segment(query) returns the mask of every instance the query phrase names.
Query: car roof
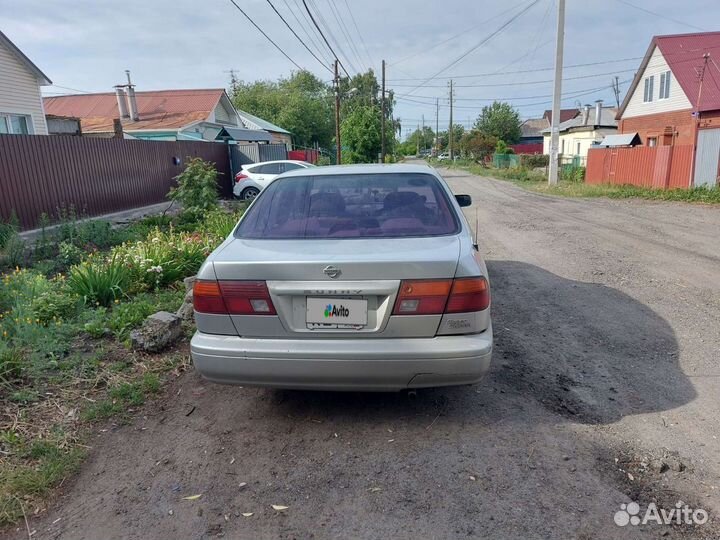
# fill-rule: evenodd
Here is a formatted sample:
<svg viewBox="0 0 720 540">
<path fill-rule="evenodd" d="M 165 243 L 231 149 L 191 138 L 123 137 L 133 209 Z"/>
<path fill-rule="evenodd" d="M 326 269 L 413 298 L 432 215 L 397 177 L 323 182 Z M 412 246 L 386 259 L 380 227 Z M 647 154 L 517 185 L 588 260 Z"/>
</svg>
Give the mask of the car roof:
<svg viewBox="0 0 720 540">
<path fill-rule="evenodd" d="M 305 161 L 299 160 L 274 160 L 270 161 L 258 162 L 255 163 L 243 164 L 243 167 L 253 167 L 261 165 L 280 163 L 288 163 L 301 164 L 306 165 L 311 163 Z"/>
<path fill-rule="evenodd" d="M 435 174 L 434 170 L 429 166 L 425 164 L 369 164 L 324 166 L 313 168 L 309 170 L 300 169 L 283 173 L 282 177 L 285 178 L 296 176 L 313 176 L 336 175 L 365 174 L 417 173 L 430 174 Z"/>
</svg>

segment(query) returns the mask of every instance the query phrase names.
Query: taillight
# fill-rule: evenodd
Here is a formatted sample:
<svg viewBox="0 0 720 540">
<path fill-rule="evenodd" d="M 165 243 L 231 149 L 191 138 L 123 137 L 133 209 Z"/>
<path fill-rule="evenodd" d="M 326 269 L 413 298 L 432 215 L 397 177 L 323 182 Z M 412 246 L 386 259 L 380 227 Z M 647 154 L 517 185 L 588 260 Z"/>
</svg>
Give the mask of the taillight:
<svg viewBox="0 0 720 540">
<path fill-rule="evenodd" d="M 453 285 L 447 305 L 445 309 L 445 313 L 457 313 L 481 311 L 487 309 L 490 304 L 490 293 L 488 281 L 483 277 L 473 277 L 471 278 L 457 278 L 453 281 Z"/>
<path fill-rule="evenodd" d="M 219 314 L 227 314 L 227 310 L 220 291 L 219 284 L 217 281 L 195 280 L 193 287 L 193 304 L 195 311 L 202 313 Z"/>
<path fill-rule="evenodd" d="M 411 315 L 442 314 L 452 285 L 452 280 L 449 279 L 445 280 L 405 280 L 401 282 L 399 292 L 393 313 L 395 315 Z"/>
<path fill-rule="evenodd" d="M 248 176 L 240 172 L 235 175 L 235 182 L 238 183 L 248 178 Z"/>
<path fill-rule="evenodd" d="M 488 282 L 484 277 L 463 278 L 434 280 L 405 280 L 401 282 L 400 288 L 392 315 L 418 315 L 471 312 L 486 310 L 490 304 L 490 294 Z"/>
<path fill-rule="evenodd" d="M 233 281 L 229 280 L 217 281 L 197 280 L 194 285 L 193 292 L 194 310 L 201 313 L 228 314 L 233 315 L 277 315 L 265 281 Z"/>
</svg>

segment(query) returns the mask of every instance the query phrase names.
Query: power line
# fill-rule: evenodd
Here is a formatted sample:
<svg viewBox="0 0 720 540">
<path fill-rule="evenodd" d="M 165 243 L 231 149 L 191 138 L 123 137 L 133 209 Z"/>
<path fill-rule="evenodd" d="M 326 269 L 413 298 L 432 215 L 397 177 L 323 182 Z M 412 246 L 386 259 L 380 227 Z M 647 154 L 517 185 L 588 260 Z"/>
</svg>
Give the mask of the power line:
<svg viewBox="0 0 720 540">
<path fill-rule="evenodd" d="M 563 96 L 563 100 L 571 99 L 609 89 L 611 85 L 604 85 L 602 86 L 589 89 L 585 89 L 567 93 Z M 478 101 L 485 101 L 489 102 L 498 101 L 513 101 L 531 99 L 547 98 L 552 97 L 552 93 L 548 95 L 526 96 L 510 97 L 478 98 Z M 396 100 L 424 105 L 434 106 L 436 102 L 422 101 L 405 97 L 401 95 L 396 95 Z M 548 103 L 548 101 L 534 103 L 526 103 L 512 106 L 519 107 L 524 107 Z M 477 109 L 479 106 L 454 106 L 454 108 L 471 109 Z M 627 79 L 619 82 L 625 84 L 631 81 Z M 445 104 L 440 107 L 446 108 Z"/>
<path fill-rule="evenodd" d="M 530 4 L 528 5 L 504 23 L 498 28 L 475 45 L 467 50 L 452 62 L 409 92 L 412 93 L 416 90 L 446 71 L 483 45 L 490 41 L 494 37 L 500 33 L 522 15 L 539 2 L 539 0 L 535 0 Z"/>
<path fill-rule="evenodd" d="M 359 53 L 355 43 L 342 17 L 339 12 L 339 10 L 335 4 L 334 0 L 328 0 L 332 13 L 339 26 L 342 33 L 347 41 L 351 51 L 354 55 L 360 67 L 366 70 L 366 67 Z"/>
<path fill-rule="evenodd" d="M 471 78 L 517 74 L 530 73 L 555 70 L 554 67 L 549 67 L 545 68 L 539 68 L 511 71 L 499 71 L 488 73 L 471 74 L 461 75 L 455 75 L 444 77 L 441 79 L 458 78 Z M 615 63 L 619 63 L 627 61 L 634 61 L 642 59 L 644 57 L 631 57 L 627 58 L 613 60 L 567 65 L 562 68 L 565 69 L 591 66 Z M 418 77 L 416 78 L 408 78 L 388 79 L 392 82 L 397 82 L 423 80 L 425 78 Z"/>
<path fill-rule="evenodd" d="M 349 13 L 353 24 L 358 35 L 366 55 L 370 63 L 369 65 L 372 66 L 374 65 L 374 61 L 372 57 L 369 52 L 368 48 L 361 32 L 360 31 L 352 10 L 349 4 L 348 0 L 343 0 Z"/>
<path fill-rule="evenodd" d="M 502 83 L 480 84 L 453 85 L 457 88 L 472 88 L 495 87 L 518 86 L 524 86 L 528 85 L 549 83 L 553 82 L 553 78 L 548 80 L 526 81 Z M 596 74 L 578 76 L 563 78 L 563 81 L 577 80 L 624 73 L 636 72 L 635 68 L 634 69 L 622 70 Z M 393 86 L 399 88 L 408 87 L 412 88 L 413 85 L 394 84 Z M 445 85 L 426 85 L 425 88 L 441 88 Z"/>
<path fill-rule="evenodd" d="M 647 9 L 636 5 L 626 0 L 616 0 L 618 2 L 633 8 L 644 12 L 675 23 L 689 27 L 701 31 L 705 31 L 704 29 L 696 26 L 664 15 Z"/>
<path fill-rule="evenodd" d="M 320 34 L 323 40 L 332 53 L 335 58 L 338 62 L 347 76 L 350 77 L 348 72 L 329 43 L 327 39 L 318 24 L 309 8 L 306 0 L 301 0 L 313 24 Z"/>
<path fill-rule="evenodd" d="M 298 64 L 274 41 L 260 28 L 234 0 L 229 1 L 234 5 L 236 9 L 240 11 L 257 30 L 262 33 L 264 37 L 274 45 L 276 49 L 282 53 L 291 63 L 295 65 L 298 69 L 303 70 L 303 68 Z"/>
<path fill-rule="evenodd" d="M 469 32 L 476 29 L 478 27 L 484 25 L 505 14 L 517 8 L 525 2 L 522 2 L 507 9 L 484 21 L 476 24 L 442 41 L 438 42 L 431 46 L 423 49 L 392 63 L 388 66 L 393 66 L 404 62 L 421 54 L 425 54 L 430 51 Z"/>
<path fill-rule="evenodd" d="M 286 6 L 291 12 L 300 26 L 313 44 L 318 52 L 328 64 L 331 64 L 333 60 L 327 56 L 328 52 L 326 48 L 323 47 L 322 42 L 315 31 L 311 32 L 312 28 L 312 22 L 305 11 L 299 5 L 298 0 L 294 0 L 293 4 L 301 15 L 304 22 L 301 22 L 295 11 L 290 6 L 287 0 L 283 0 Z M 306 27 L 310 26 L 310 30 Z"/>
<path fill-rule="evenodd" d="M 323 11 L 317 7 L 315 0 L 308 0 L 314 8 L 320 24 L 324 27 L 329 37 L 330 41 L 332 41 L 339 52 L 344 58 L 350 69 L 357 73 L 359 71 L 355 66 L 350 55 L 347 54 L 341 46 L 341 42 L 336 37 L 332 30 L 332 26 L 328 23 L 323 14 Z"/>
<path fill-rule="evenodd" d="M 287 27 L 297 39 L 314 58 L 326 69 L 332 73 L 332 70 L 314 53 L 289 24 L 280 12 L 276 9 L 271 0 L 266 0 L 269 5 Z"/>
</svg>

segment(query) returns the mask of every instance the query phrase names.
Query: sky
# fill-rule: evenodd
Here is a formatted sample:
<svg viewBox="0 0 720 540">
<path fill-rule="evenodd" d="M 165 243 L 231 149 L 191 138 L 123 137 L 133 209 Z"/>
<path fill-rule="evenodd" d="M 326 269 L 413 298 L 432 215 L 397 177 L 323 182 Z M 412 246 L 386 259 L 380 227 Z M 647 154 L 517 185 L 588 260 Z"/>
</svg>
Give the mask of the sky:
<svg viewBox="0 0 720 540">
<path fill-rule="evenodd" d="M 397 96 L 394 115 L 402 120 L 403 138 L 423 121 L 434 128 L 438 98 L 440 130 L 447 127 L 449 119 L 448 81 L 452 76 L 455 86 L 454 122 L 470 127 L 483 106 L 495 99 L 511 102 L 523 119 L 540 116 L 551 104 L 557 0 L 443 0 L 439 2 L 412 0 L 305 0 L 321 22 L 330 28 L 329 42 L 350 74 L 372 68 L 379 76 L 382 58 L 386 60 L 387 85 Z M 45 95 L 107 91 L 126 80 L 124 70 L 130 69 L 137 90 L 227 87 L 231 70 L 243 81 L 287 77 L 297 68 L 258 31 L 229 0 L 0 0 L 0 28 L 56 85 L 42 89 Z M 601 99 L 608 105 L 616 104 L 610 81 L 617 75 L 621 83 L 621 101 L 653 35 L 720 30 L 720 1 L 710 0 L 567 0 L 562 107 L 571 107 Z M 330 82 L 332 73 L 303 47 L 272 9 L 273 4 L 317 56 L 329 60 L 332 56 L 307 18 L 302 0 L 235 0 L 271 39 L 297 64 Z"/>
</svg>

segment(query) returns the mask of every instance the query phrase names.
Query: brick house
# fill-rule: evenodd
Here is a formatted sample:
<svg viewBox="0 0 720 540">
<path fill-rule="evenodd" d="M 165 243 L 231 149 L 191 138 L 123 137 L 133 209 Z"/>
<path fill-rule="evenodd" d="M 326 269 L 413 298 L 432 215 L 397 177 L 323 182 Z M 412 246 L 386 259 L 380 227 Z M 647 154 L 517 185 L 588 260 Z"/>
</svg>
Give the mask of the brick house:
<svg viewBox="0 0 720 540">
<path fill-rule="evenodd" d="M 637 133 L 643 145 L 647 147 L 676 146 L 691 146 L 689 169 L 685 186 L 716 186 L 719 177 L 720 145 L 720 32 L 699 33 L 659 36 L 653 38 L 618 112 L 618 133 L 631 134 Z"/>
</svg>

